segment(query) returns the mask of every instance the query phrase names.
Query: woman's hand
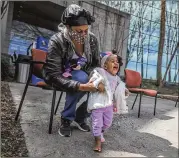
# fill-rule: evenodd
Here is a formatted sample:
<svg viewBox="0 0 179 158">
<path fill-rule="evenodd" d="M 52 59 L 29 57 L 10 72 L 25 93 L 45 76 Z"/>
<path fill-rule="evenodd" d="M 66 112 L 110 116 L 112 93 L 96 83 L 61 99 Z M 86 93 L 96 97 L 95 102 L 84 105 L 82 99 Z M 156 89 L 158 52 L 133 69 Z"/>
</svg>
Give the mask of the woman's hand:
<svg viewBox="0 0 179 158">
<path fill-rule="evenodd" d="M 100 92 L 104 92 L 105 90 L 105 89 L 104 85 L 101 81 L 98 86 L 99 93 Z"/>
<path fill-rule="evenodd" d="M 93 82 L 91 82 L 93 81 L 89 82 L 85 84 L 80 84 L 79 89 L 81 91 L 85 91 L 96 92 L 97 90 L 100 92 L 104 92 L 105 88 L 104 89 L 104 84 L 101 82 L 100 84 L 99 82 L 98 89 L 94 86 Z"/>
<path fill-rule="evenodd" d="M 97 90 L 93 83 L 91 82 L 89 82 L 85 84 L 80 84 L 79 89 L 81 91 L 87 91 L 90 92 L 88 91 L 93 92 L 97 91 Z"/>
</svg>

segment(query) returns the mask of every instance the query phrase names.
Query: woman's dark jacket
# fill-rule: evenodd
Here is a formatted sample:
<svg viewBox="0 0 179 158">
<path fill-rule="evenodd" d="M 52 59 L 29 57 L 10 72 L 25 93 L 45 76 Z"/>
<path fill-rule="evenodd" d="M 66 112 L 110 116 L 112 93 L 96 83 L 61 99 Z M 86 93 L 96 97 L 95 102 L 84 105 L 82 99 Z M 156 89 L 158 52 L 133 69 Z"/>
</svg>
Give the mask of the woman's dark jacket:
<svg viewBox="0 0 179 158">
<path fill-rule="evenodd" d="M 80 83 L 77 81 L 72 80 L 64 77 L 62 75 L 64 71 L 64 66 L 66 61 L 71 59 L 73 55 L 72 51 L 73 47 L 71 41 L 66 38 L 65 39 L 64 32 L 65 26 L 61 23 L 58 28 L 59 28 L 59 32 L 52 36 L 50 40 L 49 41 L 46 63 L 43 68 L 43 76 L 46 83 L 60 90 L 67 92 L 73 92 L 77 91 Z M 85 52 L 85 54 L 87 59 L 87 63 L 83 70 L 88 74 L 96 67 L 100 65 L 100 60 L 98 42 L 96 37 L 91 33 L 89 33 L 89 46 L 92 50 L 88 53 Z"/>
</svg>

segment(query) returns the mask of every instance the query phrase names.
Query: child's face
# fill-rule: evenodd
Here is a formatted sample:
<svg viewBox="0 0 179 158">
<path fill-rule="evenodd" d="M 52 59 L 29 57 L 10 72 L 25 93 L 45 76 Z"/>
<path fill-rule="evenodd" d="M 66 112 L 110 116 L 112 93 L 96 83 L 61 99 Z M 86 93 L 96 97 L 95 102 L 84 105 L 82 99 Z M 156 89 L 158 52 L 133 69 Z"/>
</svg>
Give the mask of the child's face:
<svg viewBox="0 0 179 158">
<path fill-rule="evenodd" d="M 104 67 L 106 71 L 113 75 L 116 75 L 119 69 L 119 65 L 117 57 L 117 55 L 111 55 L 107 60 L 105 63 Z"/>
</svg>

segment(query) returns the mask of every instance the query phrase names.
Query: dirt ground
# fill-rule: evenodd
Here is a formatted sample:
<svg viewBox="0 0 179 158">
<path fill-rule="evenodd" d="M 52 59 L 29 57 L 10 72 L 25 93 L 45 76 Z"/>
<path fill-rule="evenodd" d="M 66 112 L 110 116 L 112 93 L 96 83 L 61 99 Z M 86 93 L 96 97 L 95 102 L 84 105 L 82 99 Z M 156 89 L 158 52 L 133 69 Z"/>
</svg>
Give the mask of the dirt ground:
<svg viewBox="0 0 179 158">
<path fill-rule="evenodd" d="M 20 122 L 19 121 L 15 122 L 14 119 L 16 114 L 16 110 L 8 84 L 4 82 L 1 82 L 1 156 L 4 157 L 24 157 L 28 156 L 28 152 L 25 141 L 24 134 L 21 128 Z"/>
</svg>

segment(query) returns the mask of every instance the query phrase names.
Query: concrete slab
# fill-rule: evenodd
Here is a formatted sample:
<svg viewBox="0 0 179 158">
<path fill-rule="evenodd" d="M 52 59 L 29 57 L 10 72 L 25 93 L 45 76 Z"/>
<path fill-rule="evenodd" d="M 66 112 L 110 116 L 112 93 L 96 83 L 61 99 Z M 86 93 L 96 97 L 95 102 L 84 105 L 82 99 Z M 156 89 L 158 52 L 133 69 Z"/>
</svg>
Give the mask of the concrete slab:
<svg viewBox="0 0 179 158">
<path fill-rule="evenodd" d="M 30 86 L 27 93 L 21 113 L 21 123 L 25 136 L 26 142 L 30 157 L 80 157 L 130 157 L 178 157 L 178 106 L 174 108 L 175 102 L 162 99 L 158 99 L 156 116 L 154 118 L 153 113 L 154 98 L 144 97 L 142 101 L 141 117 L 137 118 L 138 103 L 134 108 L 134 110 L 130 110 L 128 115 L 122 116 L 115 116 L 112 127 L 105 133 L 106 141 L 103 146 L 103 153 L 97 153 L 93 152 L 93 138 L 91 132 L 82 132 L 74 128 L 71 138 L 62 137 L 58 134 L 58 130 L 60 123 L 60 113 L 54 119 L 52 134 L 48 135 L 48 127 L 52 95 L 52 91 L 42 90 L 42 89 Z M 10 87 L 15 104 L 18 106 L 25 84 L 9 83 Z M 65 100 L 65 93 L 62 98 L 58 112 L 59 113 L 63 108 Z M 131 108 L 135 95 L 131 95 L 128 100 L 128 106 Z M 58 91 L 57 96 L 61 95 Z M 84 97 L 81 102 L 86 99 Z M 87 120 L 90 124 L 90 119 Z"/>
</svg>

